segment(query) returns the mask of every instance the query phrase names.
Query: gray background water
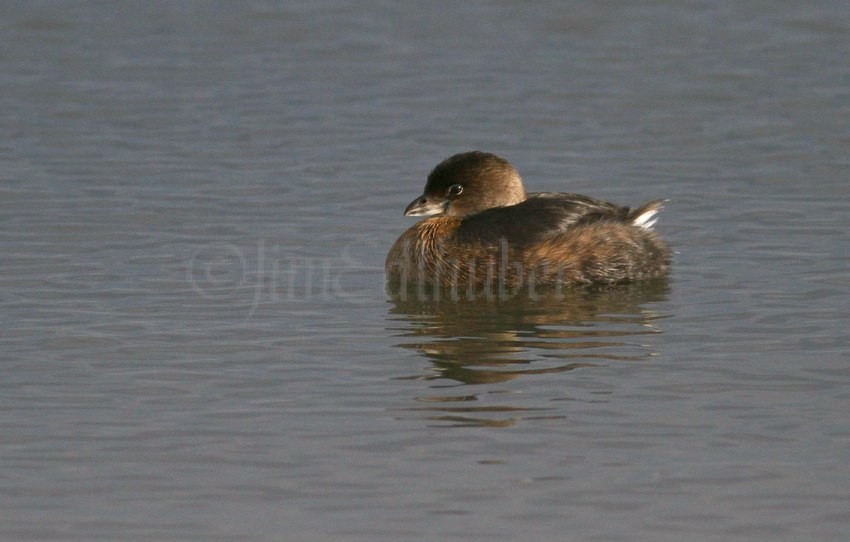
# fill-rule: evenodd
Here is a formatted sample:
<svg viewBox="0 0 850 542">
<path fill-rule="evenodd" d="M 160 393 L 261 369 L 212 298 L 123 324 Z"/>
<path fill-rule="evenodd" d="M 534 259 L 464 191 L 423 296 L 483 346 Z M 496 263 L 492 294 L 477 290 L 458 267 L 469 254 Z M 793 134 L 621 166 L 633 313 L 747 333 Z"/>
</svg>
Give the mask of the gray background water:
<svg viewBox="0 0 850 542">
<path fill-rule="evenodd" d="M 476 2 L 448 3 L 309 1 L 305 2 L 7 2 L 0 7 L 0 243 L 2 286 L 0 391 L 0 540 L 646 540 L 846 540 L 850 532 L 850 274 L 850 13 L 845 2 Z M 390 302 L 383 292 L 382 264 L 388 246 L 411 221 L 400 216 L 435 163 L 453 153 L 478 148 L 502 154 L 518 165 L 530 189 L 578 192 L 632 205 L 662 196 L 671 199 L 658 227 L 678 252 L 669 284 L 572 295 L 561 302 L 450 305 Z"/>
</svg>

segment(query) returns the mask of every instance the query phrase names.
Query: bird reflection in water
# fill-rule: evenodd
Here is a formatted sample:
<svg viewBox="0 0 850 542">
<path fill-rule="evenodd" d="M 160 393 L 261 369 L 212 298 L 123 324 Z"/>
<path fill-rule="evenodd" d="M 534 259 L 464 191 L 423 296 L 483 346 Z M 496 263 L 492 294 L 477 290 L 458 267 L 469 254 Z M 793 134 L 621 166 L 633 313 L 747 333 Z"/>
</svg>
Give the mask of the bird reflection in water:
<svg viewBox="0 0 850 542">
<path fill-rule="evenodd" d="M 433 382 L 430 388 L 441 392 L 417 398 L 417 402 L 428 404 L 410 409 L 429 412 L 429 419 L 450 425 L 512 426 L 520 419 L 559 416 L 552 413 L 558 409 L 544 404 L 555 398 L 538 398 L 534 406 L 482 404 L 481 390 L 469 386 L 502 384 L 522 377 L 552 373 L 561 373 L 604 364 L 645 360 L 655 353 L 637 337 L 661 332 L 658 322 L 662 317 L 649 304 L 665 300 L 668 287 L 666 279 L 608 287 L 565 289 L 545 295 L 513 295 L 507 299 L 430 300 L 423 295 L 394 295 L 390 297 L 391 331 L 405 340 L 396 346 L 419 352 L 431 362 L 426 372 L 401 378 Z M 511 390 L 490 386 L 484 393 L 490 398 L 494 393 L 511 394 Z"/>
</svg>

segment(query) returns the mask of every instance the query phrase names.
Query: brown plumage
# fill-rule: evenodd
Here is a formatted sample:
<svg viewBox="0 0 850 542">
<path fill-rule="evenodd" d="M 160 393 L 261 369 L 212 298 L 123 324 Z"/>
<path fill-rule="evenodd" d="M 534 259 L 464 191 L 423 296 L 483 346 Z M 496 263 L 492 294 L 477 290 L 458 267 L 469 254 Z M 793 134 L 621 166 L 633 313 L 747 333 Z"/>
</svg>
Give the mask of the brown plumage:
<svg viewBox="0 0 850 542">
<path fill-rule="evenodd" d="M 576 284 L 611 284 L 660 277 L 667 273 L 670 261 L 670 250 L 651 228 L 664 200 L 654 200 L 634 210 L 580 195 L 557 193 L 526 193 L 519 173 L 508 161 L 495 155 L 476 151 L 458 154 L 440 163 L 428 177 L 424 193 L 406 208 L 405 216 L 431 216 L 406 230 L 390 249 L 386 262 L 387 278 L 394 289 L 417 284 L 463 291 L 473 291 L 495 287 L 511 289 Z"/>
</svg>

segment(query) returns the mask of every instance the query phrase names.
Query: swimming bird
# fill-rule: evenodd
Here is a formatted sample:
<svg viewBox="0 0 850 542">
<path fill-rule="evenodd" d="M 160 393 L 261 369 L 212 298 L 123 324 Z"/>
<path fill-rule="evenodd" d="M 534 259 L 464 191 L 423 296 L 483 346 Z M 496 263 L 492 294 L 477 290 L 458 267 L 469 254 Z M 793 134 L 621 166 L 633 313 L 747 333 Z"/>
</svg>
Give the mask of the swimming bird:
<svg viewBox="0 0 850 542">
<path fill-rule="evenodd" d="M 662 277 L 668 273 L 672 251 L 652 229 L 665 200 L 655 199 L 633 210 L 587 196 L 555 192 L 527 193 L 519 171 L 505 159 L 490 153 L 474 151 L 457 154 L 439 163 L 428 176 L 423 194 L 412 201 L 403 212 L 406 217 L 429 217 L 412 226 L 400 236 L 389 251 L 385 266 L 388 281 L 394 288 L 416 284 L 460 290 L 498 287 L 502 288 L 543 287 L 561 285 L 613 284 Z"/>
</svg>

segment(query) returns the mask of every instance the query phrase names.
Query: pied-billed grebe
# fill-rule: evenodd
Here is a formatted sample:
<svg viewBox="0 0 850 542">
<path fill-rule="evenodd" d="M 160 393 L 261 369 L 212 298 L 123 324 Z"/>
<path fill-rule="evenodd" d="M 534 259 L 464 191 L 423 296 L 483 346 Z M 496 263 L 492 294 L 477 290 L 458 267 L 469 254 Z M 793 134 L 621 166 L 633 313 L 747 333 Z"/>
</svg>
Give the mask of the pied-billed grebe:
<svg viewBox="0 0 850 542">
<path fill-rule="evenodd" d="M 424 192 L 405 209 L 405 216 L 431 216 L 414 225 L 401 235 L 389 252 L 386 262 L 387 279 L 395 287 L 416 284 L 465 290 L 499 286 L 512 288 L 576 284 L 611 284 L 665 276 L 670 262 L 670 248 L 651 230 L 664 200 L 654 200 L 634 210 L 584 196 L 560 193 L 526 193 L 520 174 L 508 161 L 493 154 L 477 151 L 454 155 L 436 166 L 428 177 Z"/>
</svg>

